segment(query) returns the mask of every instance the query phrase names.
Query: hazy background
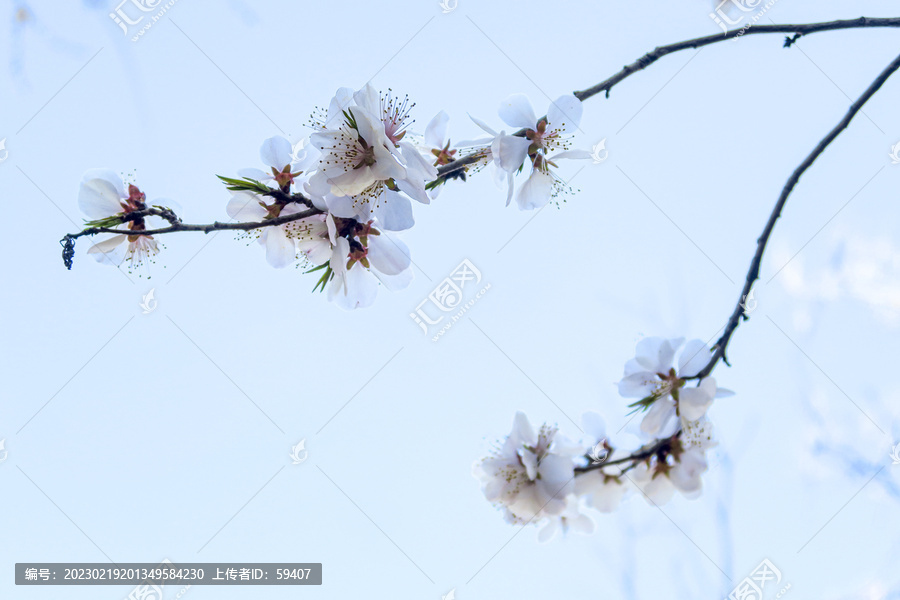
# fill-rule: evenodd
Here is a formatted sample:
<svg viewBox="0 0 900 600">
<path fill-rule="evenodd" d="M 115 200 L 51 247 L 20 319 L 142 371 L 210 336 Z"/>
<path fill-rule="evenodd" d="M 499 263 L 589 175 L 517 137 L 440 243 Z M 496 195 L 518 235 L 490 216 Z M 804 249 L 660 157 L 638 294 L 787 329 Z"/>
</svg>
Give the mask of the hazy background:
<svg viewBox="0 0 900 600">
<path fill-rule="evenodd" d="M 446 15 L 435 0 L 392 2 L 178 2 L 135 43 L 109 17 L 114 2 L 0 2 L 0 132 L 9 155 L 1 164 L 4 355 L 0 433 L 9 455 L 0 466 L 0 597 L 123 599 L 131 587 L 26 588 L 13 585 L 13 564 L 28 561 L 322 561 L 325 585 L 313 588 L 193 587 L 187 598 L 434 598 L 455 588 L 458 598 L 722 598 L 766 557 L 781 570 L 789 598 L 876 599 L 899 597 L 900 473 L 888 454 L 898 439 L 897 335 L 900 322 L 900 242 L 897 238 L 899 168 L 888 155 L 900 138 L 900 75 L 889 82 L 801 181 L 775 231 L 756 291 L 758 309 L 738 331 L 717 380 L 738 393 L 710 410 L 721 440 L 699 501 L 677 498 L 660 511 L 636 497 L 597 521 L 597 534 L 537 543 L 535 527 L 513 528 L 483 498 L 469 467 L 509 430 L 516 409 L 575 438 L 583 411 L 604 412 L 614 444 L 628 412 L 614 385 L 636 342 L 647 334 L 715 339 L 735 303 L 758 235 L 788 175 L 900 50 L 900 30 L 822 32 L 783 50 L 781 35 L 756 36 L 672 55 L 585 104 L 580 147 L 607 140 L 608 161 L 587 165 L 571 182 L 581 193 L 535 214 L 509 209 L 487 173 L 450 184 L 431 206 L 415 206 L 417 226 L 401 236 L 412 250 L 417 280 L 402 293 L 381 292 L 374 308 L 347 314 L 310 291 L 317 277 L 266 266 L 262 249 L 226 233 L 169 235 L 148 280 L 94 263 L 81 240 L 71 273 L 61 265 L 59 238 L 80 228 L 76 191 L 83 171 L 99 166 L 130 173 L 149 198 L 175 198 L 187 222 L 223 221 L 228 194 L 214 176 L 259 164 L 258 145 L 275 133 L 299 140 L 314 106 L 325 106 L 338 87 L 372 85 L 412 96 L 418 132 L 440 108 L 450 113 L 453 140 L 476 136 L 467 112 L 502 128 L 495 109 L 509 93 L 525 92 L 542 115 L 551 97 L 588 87 L 660 44 L 717 32 L 707 1 L 460 3 Z M 437 344 L 422 334 L 408 314 L 465 257 L 479 268 L 491 289 Z M 810 22 L 860 16 L 895 16 L 896 3 L 780 0 L 760 22 Z M 289 449 L 305 438 L 309 460 L 292 466 Z M 159 305 L 144 315 L 138 303 L 153 288 Z"/>
</svg>

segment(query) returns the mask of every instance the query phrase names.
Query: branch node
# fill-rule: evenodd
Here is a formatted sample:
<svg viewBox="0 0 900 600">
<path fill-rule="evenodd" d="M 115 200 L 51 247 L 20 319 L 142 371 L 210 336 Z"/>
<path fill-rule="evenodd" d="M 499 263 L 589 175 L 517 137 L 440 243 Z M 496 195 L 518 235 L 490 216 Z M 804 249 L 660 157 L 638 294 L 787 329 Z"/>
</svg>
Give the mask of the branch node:
<svg viewBox="0 0 900 600">
<path fill-rule="evenodd" d="M 802 37 L 803 33 L 796 33 L 792 36 L 786 36 L 783 47 L 786 48 L 790 48 L 794 44 Z"/>
</svg>

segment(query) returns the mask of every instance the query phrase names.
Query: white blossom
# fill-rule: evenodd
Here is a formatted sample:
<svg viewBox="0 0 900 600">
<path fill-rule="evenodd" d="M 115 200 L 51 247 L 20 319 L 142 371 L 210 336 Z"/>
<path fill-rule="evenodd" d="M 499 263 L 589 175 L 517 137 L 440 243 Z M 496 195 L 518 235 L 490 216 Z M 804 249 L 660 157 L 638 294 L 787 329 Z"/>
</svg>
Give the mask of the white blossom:
<svg viewBox="0 0 900 600">
<path fill-rule="evenodd" d="M 706 377 L 697 386 L 686 387 L 687 378 L 695 377 L 709 361 L 710 350 L 702 340 L 692 340 L 684 344 L 683 338 L 669 339 L 652 337 L 641 340 L 637 345 L 635 358 L 626 363 L 623 378 L 618 385 L 620 394 L 627 398 L 640 398 L 633 406 L 648 409 L 641 423 L 641 431 L 648 436 L 663 438 L 672 435 L 685 423 L 703 418 L 715 398 L 730 395 L 730 391 L 718 388 L 714 378 Z M 680 350 L 677 371 L 673 364 L 676 353 Z"/>
<path fill-rule="evenodd" d="M 513 430 L 500 447 L 493 454 L 474 465 L 473 473 L 482 484 L 486 498 L 502 507 L 509 522 L 523 524 L 563 513 L 567 506 L 567 498 L 574 490 L 574 457 L 580 453 L 578 447 L 561 436 L 557 436 L 557 429 L 545 424 L 535 433 L 524 413 L 518 412 L 515 417 Z"/>
<path fill-rule="evenodd" d="M 88 224 L 120 229 L 126 229 L 137 232 L 162 227 L 167 223 L 157 216 L 147 216 L 123 222 L 110 218 L 123 216 L 148 208 L 145 195 L 135 184 L 129 184 L 127 190 L 121 177 L 107 169 L 94 169 L 86 172 L 80 185 L 78 199 L 79 207 L 88 218 Z M 160 251 L 157 242 L 151 235 L 141 235 L 114 234 L 92 244 L 87 251 L 99 262 L 117 266 L 126 262 L 130 270 L 140 268 Z M 169 200 L 157 199 L 155 205 L 172 205 Z"/>
</svg>

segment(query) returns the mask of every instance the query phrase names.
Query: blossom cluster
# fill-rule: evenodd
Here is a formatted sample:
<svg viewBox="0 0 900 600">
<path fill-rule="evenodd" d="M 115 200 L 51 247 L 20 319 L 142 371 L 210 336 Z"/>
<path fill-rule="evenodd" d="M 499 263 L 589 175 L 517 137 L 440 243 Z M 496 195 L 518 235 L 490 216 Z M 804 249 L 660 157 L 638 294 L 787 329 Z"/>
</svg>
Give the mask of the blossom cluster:
<svg viewBox="0 0 900 600">
<path fill-rule="evenodd" d="M 514 197 L 522 210 L 542 207 L 569 188 L 556 173 L 557 161 L 568 158 L 591 158 L 588 152 L 569 148 L 581 118 L 582 104 L 574 95 L 563 96 L 551 104 L 546 117 L 537 118 L 525 95 L 515 94 L 502 103 L 498 114 L 508 126 L 520 129 L 512 134 L 497 132 L 480 120 L 473 119 L 489 136 L 451 146 L 447 133 L 449 118 L 443 110 L 432 119 L 421 136 L 410 132 L 412 104 L 407 97 L 383 94 L 368 84 L 360 90 L 340 88 L 325 109 L 317 109 L 310 117 L 311 134 L 294 144 L 280 135 L 265 140 L 259 152 L 264 168 L 240 169 L 238 178 L 219 177 L 232 193 L 225 210 L 234 222 L 265 225 L 249 229 L 248 234 L 264 247 L 267 262 L 276 269 L 294 265 L 321 275 L 314 289 L 326 290 L 328 298 L 347 310 L 373 304 L 380 285 L 390 290 L 404 289 L 412 280 L 410 251 L 396 235 L 414 226 L 412 203 L 429 204 L 449 178 L 465 181 L 467 169 L 477 172 L 490 164 L 498 180 L 508 186 L 507 205 Z M 123 226 L 130 230 L 95 243 L 88 251 L 102 261 L 137 268 L 160 250 L 154 235 L 146 232 L 165 224 L 146 202 L 144 193 L 109 170 L 97 170 L 86 173 L 79 192 L 79 204 L 89 219 L 87 227 L 104 228 Z M 468 159 L 442 177 L 438 169 L 464 157 Z M 527 170 L 525 181 L 515 190 L 514 177 Z M 162 209 L 166 205 L 157 200 L 152 206 Z M 177 231 L 179 222 L 169 221 Z"/>
<path fill-rule="evenodd" d="M 613 512 L 628 495 L 640 495 L 653 505 L 667 503 L 677 491 L 690 500 L 699 497 L 702 490 L 702 476 L 708 469 L 707 451 L 717 444 L 707 413 L 715 398 L 731 395 L 730 391 L 718 388 L 714 377 L 697 378 L 710 359 L 710 349 L 700 340 L 653 338 L 644 338 L 637 344 L 635 357 L 627 362 L 618 387 L 621 397 L 638 399 L 629 406 L 644 413 L 639 429 L 643 444 L 636 451 L 620 452 L 607 437 L 602 416 L 588 412 L 583 418 L 584 439 L 575 442 L 560 434 L 557 428 L 546 424 L 536 431 L 522 412 L 516 414 L 512 431 L 489 456 L 475 463 L 472 474 L 480 481 L 485 498 L 501 508 L 507 521 L 514 524 L 543 523 L 539 538 L 547 541 L 557 531 L 571 529 L 583 533 L 593 533 L 594 523 L 587 511 Z"/>
</svg>

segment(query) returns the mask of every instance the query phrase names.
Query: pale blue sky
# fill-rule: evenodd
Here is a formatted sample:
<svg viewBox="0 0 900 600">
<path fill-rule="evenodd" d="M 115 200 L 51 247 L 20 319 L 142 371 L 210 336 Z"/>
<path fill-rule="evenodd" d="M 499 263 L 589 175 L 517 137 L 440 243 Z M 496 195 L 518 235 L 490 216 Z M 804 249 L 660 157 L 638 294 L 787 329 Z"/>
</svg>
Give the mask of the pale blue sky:
<svg viewBox="0 0 900 600">
<path fill-rule="evenodd" d="M 888 154 L 900 138 L 899 79 L 893 78 L 801 181 L 776 229 L 757 289 L 758 310 L 738 331 L 717 380 L 738 393 L 710 410 L 721 440 L 700 500 L 675 499 L 660 511 L 635 496 L 615 514 L 597 516 L 597 534 L 538 544 L 534 526 L 519 532 L 485 501 L 469 470 L 523 409 L 534 422 L 555 422 L 572 438 L 583 411 L 601 411 L 612 433 L 625 426 L 627 410 L 614 385 L 643 335 L 715 338 L 735 302 L 758 235 L 787 177 L 898 51 L 899 30 L 818 33 L 786 51 L 780 35 L 752 37 L 670 56 L 585 104 L 581 148 L 607 138 L 608 161 L 584 168 L 571 182 L 581 193 L 532 215 L 509 206 L 486 172 L 449 185 L 431 206 L 415 206 L 416 228 L 402 235 L 417 266 L 415 283 L 401 293 L 381 292 L 374 308 L 347 314 L 311 292 L 316 277 L 268 267 L 261 249 L 226 234 L 169 236 L 149 279 L 125 276 L 88 258 L 81 242 L 71 273 L 61 265 L 59 239 L 81 222 L 75 195 L 83 171 L 100 166 L 131 173 L 149 198 L 174 198 L 189 222 L 223 221 L 228 194 L 214 176 L 257 165 L 259 144 L 274 134 L 300 139 L 313 106 L 325 106 L 338 87 L 372 84 L 410 95 L 419 132 L 439 109 L 448 111 L 453 140 L 477 136 L 467 112 L 501 128 L 496 106 L 510 93 L 526 92 L 541 113 L 553 97 L 594 84 L 657 45 L 716 32 L 708 3 L 557 2 L 477 3 L 465 0 L 445 15 L 436 1 L 204 3 L 180 0 L 135 44 L 108 17 L 114 3 L 3 3 L 0 24 L 0 135 L 9 153 L 0 170 L 6 216 L 2 226 L 4 349 L 0 436 L 10 454 L 0 466 L 0 597 L 122 599 L 128 587 L 16 588 L 12 563 L 24 561 L 322 561 L 323 587 L 254 589 L 264 598 L 439 598 L 455 587 L 459 598 L 722 598 L 765 557 L 780 568 L 793 598 L 898 598 L 899 472 L 888 454 L 899 438 L 896 369 L 900 287 L 897 193 L 900 171 Z M 465 257 L 479 268 L 491 289 L 437 344 L 423 335 L 408 314 Z M 892 2 L 780 1 L 766 15 L 777 23 L 892 15 Z M 187 598 L 246 598 L 238 588 L 194 587 Z M 291 466 L 290 447 L 305 437 L 310 460 Z M 159 307 L 145 316 L 138 303 L 152 287 Z"/>
</svg>

